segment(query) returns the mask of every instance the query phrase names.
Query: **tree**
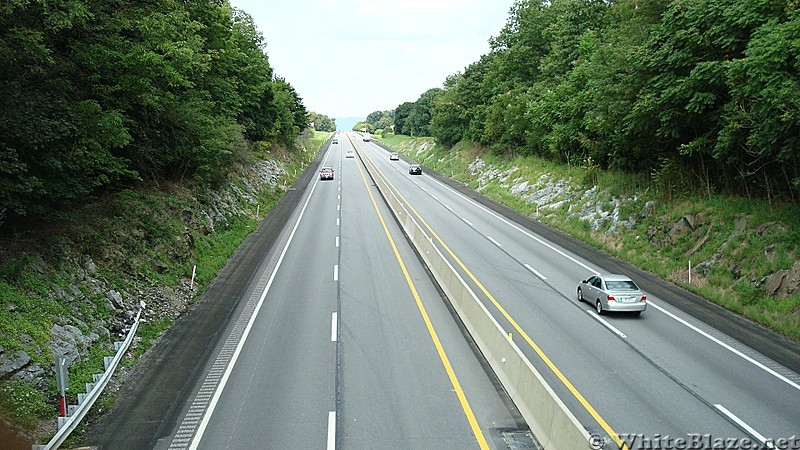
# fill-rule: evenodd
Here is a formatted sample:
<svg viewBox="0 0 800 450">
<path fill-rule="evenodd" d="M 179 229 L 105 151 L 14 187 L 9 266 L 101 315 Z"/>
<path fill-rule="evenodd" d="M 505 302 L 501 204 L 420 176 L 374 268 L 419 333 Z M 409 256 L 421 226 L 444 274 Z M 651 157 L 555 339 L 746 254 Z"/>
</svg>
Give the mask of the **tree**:
<svg viewBox="0 0 800 450">
<path fill-rule="evenodd" d="M 336 131 L 336 127 L 335 120 L 325 115 L 313 112 L 309 112 L 309 123 L 313 125 L 314 129 L 321 131 L 326 131 L 331 132 Z"/>
<path fill-rule="evenodd" d="M 404 102 L 395 109 L 394 114 L 394 125 L 395 133 L 398 134 L 410 135 L 411 133 L 410 125 L 408 122 L 408 117 L 413 107 L 413 102 Z"/>
<path fill-rule="evenodd" d="M 262 38 L 249 16 L 231 7 L 227 1 L 205 2 L 177 2 L 170 0 L 97 2 L 86 0 L 57 0 L 45 2 L 13 1 L 0 5 L 0 118 L 0 211 L 17 216 L 58 217 L 53 211 L 67 211 L 88 197 L 107 190 L 121 189 L 136 179 L 158 180 L 188 178 L 207 183 L 222 179 L 239 159 L 243 141 L 271 140 L 290 145 L 307 124 L 306 111 L 299 96 L 285 80 L 273 78 Z"/>
</svg>

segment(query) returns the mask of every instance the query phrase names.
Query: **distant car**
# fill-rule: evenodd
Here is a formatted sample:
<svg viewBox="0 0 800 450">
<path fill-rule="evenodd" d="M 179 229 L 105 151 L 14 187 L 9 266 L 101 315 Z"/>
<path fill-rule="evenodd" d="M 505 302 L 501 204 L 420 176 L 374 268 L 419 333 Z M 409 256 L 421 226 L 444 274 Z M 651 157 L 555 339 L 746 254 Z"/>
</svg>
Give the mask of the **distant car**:
<svg viewBox="0 0 800 450">
<path fill-rule="evenodd" d="M 615 274 L 593 275 L 580 283 L 577 289 L 577 296 L 579 301 L 585 301 L 595 306 L 597 313 L 602 315 L 609 311 L 631 312 L 637 316 L 647 309 L 646 294 L 629 278 L 623 275 Z"/>
<path fill-rule="evenodd" d="M 409 166 L 409 174 L 412 175 L 421 175 L 422 173 L 422 169 L 420 165 L 418 164 L 412 164 L 410 165 Z"/>
<path fill-rule="evenodd" d="M 399 160 L 400 158 L 398 153 L 396 152 L 392 152 L 391 151 L 389 160 Z"/>
<path fill-rule="evenodd" d="M 338 139 L 333 139 L 332 142 L 332 144 L 338 144 Z"/>
<path fill-rule="evenodd" d="M 352 150 L 348 150 L 346 153 L 346 158 L 354 158 L 354 151 Z"/>
<path fill-rule="evenodd" d="M 330 167 L 326 166 L 321 169 L 319 174 L 320 178 L 320 180 L 333 180 L 334 178 L 334 171 L 332 167 Z"/>
</svg>

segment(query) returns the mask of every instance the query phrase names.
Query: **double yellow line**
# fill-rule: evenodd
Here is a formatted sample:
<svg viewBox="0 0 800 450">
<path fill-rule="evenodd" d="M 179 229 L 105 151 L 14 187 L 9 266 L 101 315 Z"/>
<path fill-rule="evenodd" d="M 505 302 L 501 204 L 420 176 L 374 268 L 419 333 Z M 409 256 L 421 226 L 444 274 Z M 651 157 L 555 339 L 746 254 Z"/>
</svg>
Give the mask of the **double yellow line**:
<svg viewBox="0 0 800 450">
<path fill-rule="evenodd" d="M 457 264 L 478 287 L 495 306 L 517 332 L 528 344 L 585 409 L 617 444 L 622 450 L 628 450 L 627 446 L 618 435 L 596 410 L 567 378 L 541 349 L 519 325 L 494 297 L 445 243 L 408 201 L 404 198 L 402 194 L 374 163 L 372 164 L 386 183 L 427 229 L 431 235 L 438 241 L 441 246 L 453 259 Z"/>
<path fill-rule="evenodd" d="M 387 238 L 388 239 L 421 315 L 450 381 L 455 391 L 461 406 L 466 416 L 470 426 L 481 449 L 488 449 L 489 447 L 455 373 L 446 354 L 435 330 L 413 282 L 409 274 L 405 264 L 391 235 L 368 183 L 367 178 L 362 169 L 361 165 L 357 164 L 362 179 Z M 351 144 L 355 145 L 348 134 L 348 139 L 351 139 Z"/>
</svg>

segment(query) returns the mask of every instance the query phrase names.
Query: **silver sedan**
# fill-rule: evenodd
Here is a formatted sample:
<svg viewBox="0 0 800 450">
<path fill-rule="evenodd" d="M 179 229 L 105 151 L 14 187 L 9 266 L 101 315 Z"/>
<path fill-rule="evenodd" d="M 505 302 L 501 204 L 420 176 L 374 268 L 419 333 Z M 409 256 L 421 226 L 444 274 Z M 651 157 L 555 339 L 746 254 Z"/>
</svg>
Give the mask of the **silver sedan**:
<svg viewBox="0 0 800 450">
<path fill-rule="evenodd" d="M 595 306 L 598 314 L 603 314 L 608 311 L 631 312 L 637 316 L 647 309 L 646 294 L 629 278 L 623 275 L 613 274 L 593 275 L 580 283 L 577 289 L 577 296 L 579 301 L 585 301 Z"/>
</svg>

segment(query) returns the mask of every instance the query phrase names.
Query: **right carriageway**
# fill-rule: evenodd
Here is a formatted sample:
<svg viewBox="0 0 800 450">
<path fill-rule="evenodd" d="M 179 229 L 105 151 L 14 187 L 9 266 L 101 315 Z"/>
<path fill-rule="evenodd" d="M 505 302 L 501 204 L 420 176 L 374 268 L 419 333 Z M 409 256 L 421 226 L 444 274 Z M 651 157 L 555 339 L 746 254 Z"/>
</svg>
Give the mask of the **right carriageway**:
<svg viewBox="0 0 800 450">
<path fill-rule="evenodd" d="M 373 142 L 357 142 L 363 155 L 371 160 L 397 196 L 480 299 L 587 430 L 614 448 L 630 436 L 655 439 L 666 436 L 687 440 L 699 435 L 709 439 L 733 439 L 741 443 L 752 442 L 770 448 L 771 442 L 800 435 L 800 375 L 719 330 L 672 306 L 668 301 L 648 292 L 648 309 L 639 317 L 622 314 L 597 315 L 591 306 L 576 299 L 576 283 L 594 273 L 614 271 L 621 266 L 596 257 L 597 251 L 571 252 L 472 199 L 429 174 L 408 176 L 407 161 L 390 161 L 388 152 Z"/>
</svg>

